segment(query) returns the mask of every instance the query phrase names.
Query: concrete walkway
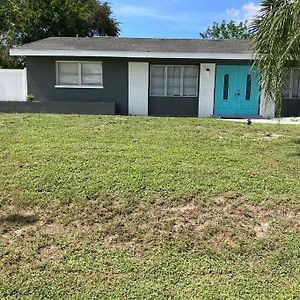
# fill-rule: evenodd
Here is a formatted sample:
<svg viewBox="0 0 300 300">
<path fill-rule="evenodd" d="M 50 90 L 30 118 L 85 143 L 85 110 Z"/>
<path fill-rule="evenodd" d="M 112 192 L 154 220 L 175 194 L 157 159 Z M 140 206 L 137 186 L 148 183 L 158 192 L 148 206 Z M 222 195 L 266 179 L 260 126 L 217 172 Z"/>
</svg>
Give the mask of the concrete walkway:
<svg viewBox="0 0 300 300">
<path fill-rule="evenodd" d="M 300 125 L 300 117 L 297 117 L 293 118 L 283 118 L 277 119 L 279 118 L 269 119 L 251 119 L 252 123 L 272 124 L 279 124 L 296 125 Z M 224 121 L 239 122 L 247 122 L 247 119 L 220 119 Z"/>
</svg>

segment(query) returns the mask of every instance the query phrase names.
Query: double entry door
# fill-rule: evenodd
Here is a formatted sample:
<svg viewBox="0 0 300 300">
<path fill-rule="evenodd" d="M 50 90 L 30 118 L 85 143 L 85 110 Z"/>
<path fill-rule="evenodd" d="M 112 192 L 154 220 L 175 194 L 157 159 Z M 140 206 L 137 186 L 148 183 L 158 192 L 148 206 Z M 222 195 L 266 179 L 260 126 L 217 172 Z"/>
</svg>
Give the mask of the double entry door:
<svg viewBox="0 0 300 300">
<path fill-rule="evenodd" d="M 216 76 L 215 101 L 214 110 L 214 115 L 225 116 L 244 116 L 242 115 L 254 116 L 259 114 L 259 96 L 260 92 L 259 83 L 259 76 L 258 71 L 256 68 L 246 65 L 217 65 Z"/>
</svg>

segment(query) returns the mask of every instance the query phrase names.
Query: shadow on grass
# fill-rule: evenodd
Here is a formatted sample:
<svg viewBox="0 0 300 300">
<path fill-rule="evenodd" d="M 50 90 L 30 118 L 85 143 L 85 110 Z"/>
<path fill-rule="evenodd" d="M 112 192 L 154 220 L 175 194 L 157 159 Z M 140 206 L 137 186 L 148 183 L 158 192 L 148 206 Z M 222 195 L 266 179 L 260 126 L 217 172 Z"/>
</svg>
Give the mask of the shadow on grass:
<svg viewBox="0 0 300 300">
<path fill-rule="evenodd" d="M 294 142 L 295 144 L 300 145 L 300 139 L 295 139 Z"/>
<path fill-rule="evenodd" d="M 35 215 L 28 215 L 14 214 L 10 214 L 12 215 L 4 216 L 0 217 L 0 223 L 6 223 L 22 225 L 30 225 L 35 223 L 38 221 L 38 217 Z"/>
</svg>

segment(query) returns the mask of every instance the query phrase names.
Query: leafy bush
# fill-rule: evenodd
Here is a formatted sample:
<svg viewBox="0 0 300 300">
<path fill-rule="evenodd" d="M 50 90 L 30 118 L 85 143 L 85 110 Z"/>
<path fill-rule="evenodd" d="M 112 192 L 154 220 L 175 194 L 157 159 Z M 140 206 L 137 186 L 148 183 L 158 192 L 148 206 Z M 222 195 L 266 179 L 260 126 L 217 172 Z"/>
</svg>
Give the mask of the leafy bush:
<svg viewBox="0 0 300 300">
<path fill-rule="evenodd" d="M 35 95 L 30 94 L 28 96 L 27 94 L 26 101 L 29 102 L 33 102 L 35 97 L 33 96 Z"/>
</svg>

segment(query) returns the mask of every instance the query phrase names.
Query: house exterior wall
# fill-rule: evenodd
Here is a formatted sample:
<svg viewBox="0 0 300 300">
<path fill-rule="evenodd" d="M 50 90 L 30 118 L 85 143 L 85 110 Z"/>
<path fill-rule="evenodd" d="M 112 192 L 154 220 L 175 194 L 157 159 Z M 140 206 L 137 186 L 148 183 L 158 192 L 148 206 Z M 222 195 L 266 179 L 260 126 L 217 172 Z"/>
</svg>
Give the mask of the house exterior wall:
<svg viewBox="0 0 300 300">
<path fill-rule="evenodd" d="M 126 59 L 103 58 L 88 58 L 84 57 L 80 58 L 64 57 L 27 57 L 26 62 L 27 66 L 28 88 L 28 93 L 34 95 L 36 101 L 53 101 L 76 102 L 116 102 L 117 114 L 128 115 L 128 63 Z M 56 62 L 61 60 L 65 61 L 69 60 L 72 61 L 102 61 L 103 67 L 103 89 L 60 88 L 55 88 L 56 80 Z"/>
<path fill-rule="evenodd" d="M 187 117 L 198 117 L 198 104 L 199 100 L 198 96 L 194 97 L 182 97 L 178 96 L 174 97 L 160 96 L 150 96 L 150 90 L 149 88 L 149 116 L 164 116 Z M 153 59 L 149 61 L 151 65 L 167 65 L 194 65 L 199 66 L 201 61 L 193 59 Z M 198 87 L 199 85 L 199 75 L 198 77 Z"/>
<path fill-rule="evenodd" d="M 130 114 L 135 115 L 176 116 L 207 117 L 212 116 L 214 109 L 215 71 L 217 64 L 237 64 L 250 65 L 250 61 L 215 60 L 183 59 L 140 59 L 117 58 L 55 57 L 26 57 L 27 71 L 28 93 L 34 95 L 36 101 L 49 101 L 76 102 L 84 107 L 86 102 L 97 102 L 116 103 L 116 113 L 124 115 Z M 152 64 L 173 65 L 198 65 L 200 69 L 199 76 L 199 86 L 198 97 L 151 97 L 149 89 L 149 77 L 150 67 Z M 81 61 L 102 61 L 103 67 L 103 89 L 59 88 L 55 88 L 56 80 L 56 66 L 55 62 L 60 60 Z M 283 103 L 282 116 L 300 116 L 300 99 L 284 99 Z M 261 95 L 260 104 L 260 114 L 264 117 L 273 117 L 275 113 L 274 105 L 265 103 L 263 95 Z M 210 69 L 209 75 L 205 70 Z"/>
<path fill-rule="evenodd" d="M 300 100 L 299 98 L 295 98 L 293 99 L 283 99 L 282 104 L 282 109 L 281 116 L 284 117 L 300 117 Z"/>
<path fill-rule="evenodd" d="M 213 114 L 214 108 L 215 86 L 215 80 L 216 64 L 212 63 L 202 63 L 200 67 L 200 73 L 199 96 L 199 103 L 198 116 L 201 117 L 209 117 Z"/>
<path fill-rule="evenodd" d="M 129 62 L 128 65 L 128 113 L 131 115 L 137 115 L 148 116 L 148 100 L 149 78 L 149 63 L 141 62 Z"/>
<path fill-rule="evenodd" d="M 265 95 L 263 91 L 261 91 L 260 100 L 260 115 L 265 118 L 270 118 L 275 116 L 275 104 L 267 101 Z"/>
<path fill-rule="evenodd" d="M 198 111 L 198 97 L 149 97 L 149 116 L 165 116 L 188 117 L 197 117 L 198 115 L 197 111 Z"/>
<path fill-rule="evenodd" d="M 214 91 L 214 80 L 216 63 L 232 63 L 232 61 L 220 60 L 217 61 L 193 59 L 146 59 L 109 58 L 62 57 L 27 57 L 28 93 L 34 95 L 36 101 L 50 101 L 73 102 L 83 103 L 82 105 L 87 102 L 97 102 L 116 103 L 116 113 L 124 115 L 130 114 L 136 115 L 175 116 L 208 117 L 213 113 Z M 200 70 L 199 75 L 199 89 L 197 97 L 150 97 L 149 82 L 150 68 L 152 64 L 169 65 L 198 65 Z M 103 66 L 103 89 L 75 88 L 56 88 L 56 61 L 101 61 Z M 236 64 L 248 64 L 248 61 L 235 61 Z M 206 69 L 210 67 L 210 74 L 207 78 Z"/>
<path fill-rule="evenodd" d="M 116 115 L 116 107 L 115 103 L 111 102 L 106 103 L 102 102 L 75 102 L 49 101 L 36 102 L 18 101 L 0 101 L 0 112 L 9 113 L 40 113 L 63 114 L 85 114 L 108 115 Z"/>
<path fill-rule="evenodd" d="M 27 74 L 26 69 L 20 70 L 22 69 L 1 69 L 0 67 L 0 101 L 26 101 L 27 93 L 27 77 L 26 79 Z"/>
</svg>

